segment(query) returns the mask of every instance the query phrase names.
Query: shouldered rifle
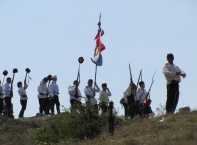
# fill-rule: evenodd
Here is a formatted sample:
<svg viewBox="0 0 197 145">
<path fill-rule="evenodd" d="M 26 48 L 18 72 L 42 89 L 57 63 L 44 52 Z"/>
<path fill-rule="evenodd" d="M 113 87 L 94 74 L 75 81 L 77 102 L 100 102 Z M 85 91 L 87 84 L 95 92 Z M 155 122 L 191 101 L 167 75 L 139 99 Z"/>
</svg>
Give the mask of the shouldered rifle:
<svg viewBox="0 0 197 145">
<path fill-rule="evenodd" d="M 130 78 L 131 82 L 133 83 L 131 70 L 130 64 L 129 62 L 129 66 Z"/>
<path fill-rule="evenodd" d="M 140 72 L 137 83 L 136 90 L 138 87 L 139 81 L 142 76 L 142 70 L 141 68 Z"/>
<path fill-rule="evenodd" d="M 151 90 L 152 85 L 153 85 L 155 73 L 156 73 L 156 69 L 155 71 L 152 78 L 152 82 L 150 86 L 146 96 L 145 99 L 147 99 L 149 95 L 149 99 L 150 99 L 150 95 L 149 94 Z"/>
</svg>

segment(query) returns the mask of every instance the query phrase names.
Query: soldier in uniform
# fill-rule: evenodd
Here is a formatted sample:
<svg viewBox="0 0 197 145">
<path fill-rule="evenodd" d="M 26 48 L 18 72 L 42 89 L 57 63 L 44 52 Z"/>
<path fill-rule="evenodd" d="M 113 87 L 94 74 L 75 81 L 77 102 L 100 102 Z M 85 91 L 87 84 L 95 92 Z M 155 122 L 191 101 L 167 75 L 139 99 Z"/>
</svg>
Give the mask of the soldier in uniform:
<svg viewBox="0 0 197 145">
<path fill-rule="evenodd" d="M 143 102 L 146 98 L 148 95 L 148 94 L 145 88 L 145 84 L 142 80 L 141 82 L 139 82 L 140 89 L 139 87 L 137 94 L 136 109 L 137 115 L 138 113 L 141 117 L 143 113 Z"/>
<path fill-rule="evenodd" d="M 97 101 L 95 98 L 95 94 L 96 92 L 100 92 L 100 89 L 97 85 L 95 81 L 94 85 L 95 83 L 95 91 L 94 89 L 92 85 L 93 85 L 93 80 L 91 79 L 89 79 L 87 84 L 89 84 L 84 88 L 84 92 L 86 96 L 85 98 L 87 105 L 89 103 L 94 106 L 95 106 L 96 110 L 97 108 L 98 110 Z"/>
<path fill-rule="evenodd" d="M 123 92 L 123 98 L 121 100 L 123 99 L 124 100 L 123 103 L 124 108 L 125 112 L 125 117 L 129 116 L 134 117 L 135 113 L 135 109 L 136 93 L 136 86 L 131 80 L 130 83 L 126 90 Z"/>
<path fill-rule="evenodd" d="M 72 85 L 71 84 L 68 88 L 68 92 L 70 96 L 71 111 L 72 110 L 78 110 L 76 109 L 81 110 L 82 108 L 81 97 L 82 97 L 81 93 L 78 87 L 79 86 L 79 82 L 76 80 L 75 80 Z"/>
<path fill-rule="evenodd" d="M 186 73 L 180 69 L 180 68 L 173 63 L 174 59 L 174 58 L 173 54 L 167 54 L 167 61 L 168 61 L 163 68 L 163 73 L 166 79 L 167 83 L 167 95 L 166 108 L 166 112 L 169 113 L 174 113 L 175 110 L 178 103 L 179 95 L 179 83 L 181 80 L 181 75 L 184 79 L 186 77 Z"/>
<path fill-rule="evenodd" d="M 25 82 L 24 87 L 22 86 L 22 82 L 18 82 L 17 84 L 18 90 L 18 92 L 20 96 L 20 102 L 22 107 L 18 117 L 20 118 L 24 118 L 24 111 L 26 110 L 27 100 L 28 98 L 26 94 L 26 90 L 28 86 Z"/>
<path fill-rule="evenodd" d="M 4 98 L 6 105 L 6 116 L 9 118 L 13 118 L 12 112 L 12 108 L 11 97 L 12 97 L 11 94 L 11 85 L 10 87 L 11 82 L 11 78 L 9 77 L 7 77 L 6 82 L 4 85 L 3 89 L 4 91 Z"/>
<path fill-rule="evenodd" d="M 106 83 L 103 83 L 102 86 L 102 90 L 99 95 L 99 101 L 100 99 L 99 106 L 100 106 L 102 110 L 102 114 L 106 113 L 109 105 L 109 96 L 111 96 L 111 92 L 110 92 L 109 88 L 108 88 Z"/>
<path fill-rule="evenodd" d="M 54 113 L 54 105 L 56 105 L 56 109 L 58 114 L 60 114 L 60 110 L 59 95 L 58 97 L 59 93 L 59 88 L 56 82 L 57 81 L 57 77 L 55 74 L 52 78 L 52 82 L 49 86 L 49 90 L 51 99 L 51 112 L 52 116 Z"/>
<path fill-rule="evenodd" d="M 0 117 L 2 115 L 3 107 L 3 88 L 1 84 L 1 80 L 0 83 Z"/>
<path fill-rule="evenodd" d="M 38 87 L 38 93 L 39 105 L 40 105 L 39 109 L 41 116 L 43 114 L 43 110 L 46 115 L 47 113 L 46 109 L 47 101 L 47 97 L 49 93 L 49 92 L 48 88 L 46 84 L 48 80 L 45 76 Z"/>
</svg>

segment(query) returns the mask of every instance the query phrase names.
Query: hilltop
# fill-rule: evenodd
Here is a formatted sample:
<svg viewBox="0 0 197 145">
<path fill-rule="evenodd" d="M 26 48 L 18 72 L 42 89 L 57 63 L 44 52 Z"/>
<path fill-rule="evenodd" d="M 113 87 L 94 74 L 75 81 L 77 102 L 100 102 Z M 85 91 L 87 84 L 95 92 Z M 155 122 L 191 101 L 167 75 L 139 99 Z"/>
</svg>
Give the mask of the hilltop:
<svg viewBox="0 0 197 145">
<path fill-rule="evenodd" d="M 89 139 L 87 138 L 83 140 L 78 139 L 74 139 L 66 134 L 69 132 L 74 133 L 73 135 L 77 136 L 75 129 L 78 128 L 79 132 L 85 127 L 79 128 L 80 124 L 82 127 L 86 122 L 81 120 L 80 116 L 72 115 L 70 117 L 68 113 L 64 113 L 60 115 L 56 115 L 51 117 L 42 117 L 19 119 L 14 119 L 0 118 L 0 134 L 1 132 L 0 141 L 1 145 L 7 145 L 18 144 L 22 145 L 39 144 L 57 144 L 61 145 L 65 144 L 78 145 L 92 145 L 90 144 L 99 145 L 159 145 L 195 145 L 197 141 L 197 111 L 192 111 L 194 112 L 180 113 L 154 118 L 152 119 L 135 117 L 134 119 L 123 120 L 120 116 L 115 117 L 116 121 L 115 132 L 113 136 L 109 134 L 106 122 L 102 122 L 102 128 L 100 133 L 95 123 L 92 127 L 96 128 L 98 135 L 93 139 Z M 54 138 L 51 141 L 48 137 Z M 100 120 L 97 118 L 93 121 L 96 122 L 95 120 Z M 53 137 L 58 135 L 58 138 Z M 75 119 L 79 117 L 79 120 Z M 73 118 L 76 121 L 72 121 Z M 71 123 L 71 122 L 73 122 L 73 127 Z M 53 136 L 50 136 L 52 132 Z M 164 119 L 161 121 L 162 117 Z M 55 125 L 59 125 L 58 127 Z M 68 125 L 67 127 L 66 122 Z M 41 139 L 46 138 L 43 140 Z"/>
</svg>

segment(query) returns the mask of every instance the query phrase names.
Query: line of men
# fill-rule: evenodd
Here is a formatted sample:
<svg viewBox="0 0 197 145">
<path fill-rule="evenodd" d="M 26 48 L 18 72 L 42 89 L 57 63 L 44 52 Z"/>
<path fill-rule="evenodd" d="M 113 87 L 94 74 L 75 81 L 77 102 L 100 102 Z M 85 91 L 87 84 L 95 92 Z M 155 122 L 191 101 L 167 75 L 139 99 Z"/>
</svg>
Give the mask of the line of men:
<svg viewBox="0 0 197 145">
<path fill-rule="evenodd" d="M 42 114 L 43 114 L 43 112 L 47 115 L 51 114 L 52 116 L 54 113 L 54 105 L 56 105 L 57 112 L 58 114 L 60 113 L 60 109 L 59 96 L 58 97 L 59 92 L 59 88 L 56 82 L 57 81 L 57 77 L 56 75 L 51 78 L 52 80 L 51 84 L 49 81 L 48 85 L 47 87 L 48 78 L 46 77 L 43 78 L 38 87 L 38 95 L 37 95 L 39 103 L 39 113 Z M 7 77 L 6 82 L 3 86 L 1 84 L 0 87 L 0 114 L 1 116 L 3 112 L 5 116 L 9 118 L 14 118 L 13 113 L 13 106 L 11 102 L 12 96 L 12 90 L 10 85 L 11 83 L 11 78 L 9 77 Z M 18 82 L 17 85 L 18 89 L 18 93 L 20 97 L 20 102 L 22 107 L 18 117 L 20 118 L 24 118 L 24 112 L 26 109 L 28 97 L 27 98 L 26 89 L 28 88 L 28 84 L 27 86 L 26 81 L 24 81 L 24 87 L 22 82 Z M 48 111 L 51 110 L 51 113 Z"/>
<path fill-rule="evenodd" d="M 124 92 L 124 95 L 120 103 L 124 105 L 125 112 L 125 116 L 129 116 L 133 117 L 137 114 L 148 114 L 152 112 L 150 105 L 151 100 L 146 97 L 150 94 L 145 90 L 145 83 L 142 81 L 138 83 L 140 87 L 136 94 L 137 86 L 131 81 L 128 87 Z M 179 68 L 178 66 L 173 63 L 174 59 L 174 55 L 170 53 L 166 57 L 168 62 L 164 65 L 163 69 L 163 73 L 166 79 L 167 83 L 166 85 L 167 89 L 166 112 L 169 113 L 173 113 L 175 112 L 179 97 L 179 84 L 181 80 L 181 75 L 184 79 L 186 77 L 186 73 Z M 38 87 L 38 96 L 40 107 L 40 114 L 50 114 L 49 110 L 51 110 L 51 114 L 54 114 L 54 105 L 56 105 L 57 113 L 60 114 L 59 92 L 59 88 L 56 82 L 58 77 L 56 75 L 52 77 L 52 83 L 49 82 L 47 87 L 48 78 L 46 77 L 43 79 Z M 87 85 L 84 90 L 86 103 L 91 105 L 98 109 L 98 105 L 95 96 L 96 93 L 100 92 L 99 97 L 99 105 L 102 110 L 102 112 L 106 112 L 108 107 L 109 101 L 109 96 L 111 96 L 111 92 L 108 88 L 106 83 L 102 84 L 102 92 L 95 82 L 93 88 L 93 80 L 89 78 Z M 4 101 L 6 105 L 6 116 L 12 118 L 13 118 L 12 109 L 12 105 L 11 100 L 12 96 L 10 84 L 12 78 L 8 77 L 5 84 L 0 86 L 0 115 L 2 115 Z M 71 109 L 76 109 L 75 106 L 81 106 L 81 98 L 83 98 L 80 91 L 78 87 L 79 83 L 76 79 L 68 88 L 68 92 L 70 96 Z M 24 112 L 26 108 L 28 98 L 26 94 L 26 90 L 28 86 L 25 81 L 23 88 L 22 82 L 18 82 L 17 85 L 19 89 L 18 92 L 20 96 L 20 101 L 22 106 L 21 110 L 19 114 L 19 118 L 23 118 Z"/>
<path fill-rule="evenodd" d="M 76 79 L 73 83 L 73 84 L 68 87 L 68 92 L 70 96 L 70 98 L 71 110 L 75 109 L 79 109 L 82 105 L 81 100 L 81 98 L 85 98 L 87 104 L 91 105 L 98 109 L 97 101 L 95 97 L 96 93 L 100 92 L 99 96 L 100 100 L 99 105 L 102 110 L 102 112 L 107 112 L 109 101 L 109 96 L 111 96 L 111 93 L 106 83 L 102 84 L 102 90 L 98 87 L 96 83 L 94 83 L 95 87 L 94 89 L 93 84 L 93 80 L 89 78 L 87 85 L 84 90 L 84 92 L 86 96 L 82 97 L 81 93 L 78 87 L 79 83 Z M 52 82 L 51 83 L 48 77 L 44 77 L 40 83 L 38 87 L 38 95 L 37 95 L 39 103 L 39 115 L 53 115 L 54 113 L 54 106 L 56 105 L 57 114 L 61 113 L 60 112 L 59 92 L 59 88 L 56 82 L 57 82 L 57 76 L 55 75 L 51 77 Z M 0 115 L 2 115 L 4 109 L 5 111 L 6 109 L 5 115 L 9 118 L 14 118 L 13 115 L 13 107 L 11 101 L 12 97 L 10 92 L 12 91 L 10 85 L 11 81 L 11 77 L 7 77 L 5 85 L 0 85 Z M 18 82 L 17 85 L 18 89 L 18 93 L 20 97 L 21 109 L 18 117 L 20 118 L 24 118 L 24 113 L 26 109 L 28 97 L 27 98 L 26 90 L 28 86 L 25 81 L 23 86 L 23 82 Z"/>
<path fill-rule="evenodd" d="M 81 102 L 81 98 L 86 98 L 85 99 L 87 107 L 89 105 L 90 105 L 94 107 L 96 111 L 98 111 L 98 107 L 100 107 L 102 111 L 102 114 L 106 113 L 108 109 L 109 103 L 109 96 L 111 96 L 112 95 L 106 83 L 103 83 L 102 86 L 102 90 L 98 87 L 96 82 L 94 82 L 94 88 L 93 85 L 93 80 L 91 79 L 89 79 L 87 83 L 87 85 L 84 89 L 85 97 L 82 96 L 81 93 L 81 92 L 78 87 L 79 85 L 79 83 L 76 79 L 73 83 L 73 84 L 68 87 L 68 92 L 70 96 L 71 111 L 72 110 L 82 110 L 83 112 L 83 107 Z M 95 97 L 97 92 L 98 94 L 99 92 L 99 103 L 97 103 L 97 101 Z"/>
</svg>

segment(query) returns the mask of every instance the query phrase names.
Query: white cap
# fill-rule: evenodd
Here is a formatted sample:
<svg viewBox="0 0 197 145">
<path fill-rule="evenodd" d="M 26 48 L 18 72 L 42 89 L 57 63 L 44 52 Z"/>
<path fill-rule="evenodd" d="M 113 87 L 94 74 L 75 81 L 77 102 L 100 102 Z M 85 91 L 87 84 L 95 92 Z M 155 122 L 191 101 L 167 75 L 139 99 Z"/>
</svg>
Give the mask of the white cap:
<svg viewBox="0 0 197 145">
<path fill-rule="evenodd" d="M 57 76 L 55 75 L 51 77 L 53 78 L 51 79 L 57 79 Z"/>
</svg>

